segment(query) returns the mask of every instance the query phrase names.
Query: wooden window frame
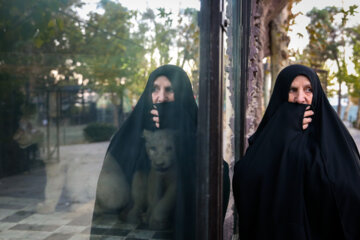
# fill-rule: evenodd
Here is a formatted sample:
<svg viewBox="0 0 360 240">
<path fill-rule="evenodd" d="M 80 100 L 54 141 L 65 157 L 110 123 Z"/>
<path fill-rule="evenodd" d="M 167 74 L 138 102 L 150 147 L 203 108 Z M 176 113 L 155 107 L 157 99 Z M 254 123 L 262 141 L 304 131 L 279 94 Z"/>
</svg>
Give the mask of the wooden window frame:
<svg viewBox="0 0 360 240">
<path fill-rule="evenodd" d="M 199 91 L 198 129 L 197 174 L 197 199 L 196 232 L 196 239 L 222 239 L 222 152 L 222 136 L 223 90 L 223 29 L 222 25 L 223 17 L 223 0 L 202 0 L 199 18 L 200 32 L 200 68 Z"/>
<path fill-rule="evenodd" d="M 197 160 L 196 164 L 197 174 L 196 239 L 200 239 L 219 240 L 223 238 L 222 198 L 223 184 L 222 129 L 223 107 L 224 102 L 223 63 L 224 52 L 223 47 L 225 25 L 224 12 L 224 0 L 202 0 L 199 18 L 200 34 L 200 68 L 199 91 L 198 132 Z M 244 153 L 245 149 L 245 123 L 248 58 L 250 29 L 251 1 L 247 0 L 228 0 L 232 1 L 233 13 L 231 17 L 230 25 L 233 33 L 233 73 L 235 100 L 235 104 L 234 108 L 235 114 L 235 125 L 234 129 L 235 139 L 235 161 L 240 160 Z"/>
</svg>

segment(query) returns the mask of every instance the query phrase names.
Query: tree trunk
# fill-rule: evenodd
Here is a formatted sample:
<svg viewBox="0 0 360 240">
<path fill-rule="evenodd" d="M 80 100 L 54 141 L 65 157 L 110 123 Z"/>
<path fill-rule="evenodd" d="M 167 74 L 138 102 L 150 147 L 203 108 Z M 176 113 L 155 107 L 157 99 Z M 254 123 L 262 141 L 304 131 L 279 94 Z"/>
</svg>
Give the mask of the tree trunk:
<svg viewBox="0 0 360 240">
<path fill-rule="evenodd" d="M 355 127 L 358 128 L 360 127 L 360 98 L 358 101 L 358 108 L 356 122 Z"/>
<path fill-rule="evenodd" d="M 114 104 L 113 106 L 114 106 L 113 119 L 113 123 L 118 129 L 119 127 L 119 110 L 118 106 Z"/>
<path fill-rule="evenodd" d="M 342 82 L 343 81 L 339 80 L 339 84 L 338 97 L 338 101 L 337 112 L 339 117 L 341 118 L 341 98 L 342 100 L 341 93 L 341 86 Z"/>
<path fill-rule="evenodd" d="M 114 109 L 113 116 L 113 121 L 114 127 L 115 125 L 118 129 L 119 127 L 119 97 L 115 94 L 117 93 L 112 93 L 111 96 L 110 100 L 113 105 Z"/>
<path fill-rule="evenodd" d="M 350 102 L 350 98 L 349 97 L 348 103 L 344 111 L 343 121 L 348 121 L 349 113 L 350 109 L 352 105 L 351 100 Z"/>
<path fill-rule="evenodd" d="M 338 57 L 336 53 L 334 53 L 334 56 L 333 56 L 336 62 L 338 70 L 338 72 L 337 76 L 339 85 L 338 96 L 338 101 L 337 112 L 339 117 L 341 118 L 341 100 L 342 98 L 341 93 L 342 83 L 342 79 L 343 73 L 342 75 L 342 70 Z"/>
</svg>

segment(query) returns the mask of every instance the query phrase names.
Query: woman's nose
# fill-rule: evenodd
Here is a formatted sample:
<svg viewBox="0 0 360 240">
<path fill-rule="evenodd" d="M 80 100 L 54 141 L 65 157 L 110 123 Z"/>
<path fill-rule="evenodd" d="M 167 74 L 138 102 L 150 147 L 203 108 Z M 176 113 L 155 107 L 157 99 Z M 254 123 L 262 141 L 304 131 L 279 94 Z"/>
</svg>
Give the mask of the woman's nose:
<svg viewBox="0 0 360 240">
<path fill-rule="evenodd" d="M 301 91 L 300 91 L 297 97 L 297 103 L 303 103 L 301 104 L 305 103 L 305 99 L 306 101 L 305 97 L 305 93 Z"/>
<path fill-rule="evenodd" d="M 158 97 L 158 101 L 156 102 L 161 103 L 165 101 L 165 96 L 164 91 L 160 91 Z"/>
</svg>

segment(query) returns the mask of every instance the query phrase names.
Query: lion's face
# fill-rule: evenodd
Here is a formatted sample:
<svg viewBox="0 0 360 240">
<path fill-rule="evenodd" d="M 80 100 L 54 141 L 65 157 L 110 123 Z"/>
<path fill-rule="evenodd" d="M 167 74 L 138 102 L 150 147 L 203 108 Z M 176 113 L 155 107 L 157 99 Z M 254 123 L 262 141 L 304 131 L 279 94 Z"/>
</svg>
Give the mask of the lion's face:
<svg viewBox="0 0 360 240">
<path fill-rule="evenodd" d="M 145 139 L 145 145 L 146 151 L 151 162 L 152 168 L 158 171 L 164 171 L 168 169 L 175 163 L 176 155 L 175 135 L 173 131 L 165 129 L 161 129 L 163 130 L 159 130 L 152 132 L 145 129 L 143 135 Z"/>
</svg>

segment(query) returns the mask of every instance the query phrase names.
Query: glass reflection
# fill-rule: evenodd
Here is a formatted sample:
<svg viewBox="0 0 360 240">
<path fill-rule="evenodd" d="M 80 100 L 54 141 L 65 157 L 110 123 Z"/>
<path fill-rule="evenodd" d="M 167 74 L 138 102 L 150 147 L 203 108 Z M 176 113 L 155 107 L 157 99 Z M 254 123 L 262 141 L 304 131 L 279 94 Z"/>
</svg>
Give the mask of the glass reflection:
<svg viewBox="0 0 360 240">
<path fill-rule="evenodd" d="M 110 143 L 98 181 L 92 231 L 92 236 L 102 232 L 104 226 L 113 226 L 117 223 L 116 229 L 125 229 L 124 223 L 131 224 L 135 228 L 155 230 L 167 230 L 168 238 L 187 239 L 194 238 L 195 176 L 195 140 L 197 120 L 197 107 L 188 76 L 181 68 L 173 65 L 165 65 L 158 68 L 150 74 L 145 90 L 130 116 L 112 138 Z"/>
<path fill-rule="evenodd" d="M 198 83 L 199 31 L 197 21 L 197 13 L 200 3 L 144 1 L 79 1 L 45 0 L 31 1 L 17 0 L 0 3 L 0 122 L 1 131 L 0 140 L 0 238 L 5 239 L 38 236 L 50 239 L 62 236 L 77 239 L 112 237 L 137 237 L 150 238 L 157 235 L 166 238 L 189 239 L 194 232 L 194 165 Z M 166 70 L 160 76 L 166 76 L 172 85 L 160 90 L 173 92 L 173 101 L 152 99 L 155 78 L 148 78 L 164 65 Z"/>
</svg>

